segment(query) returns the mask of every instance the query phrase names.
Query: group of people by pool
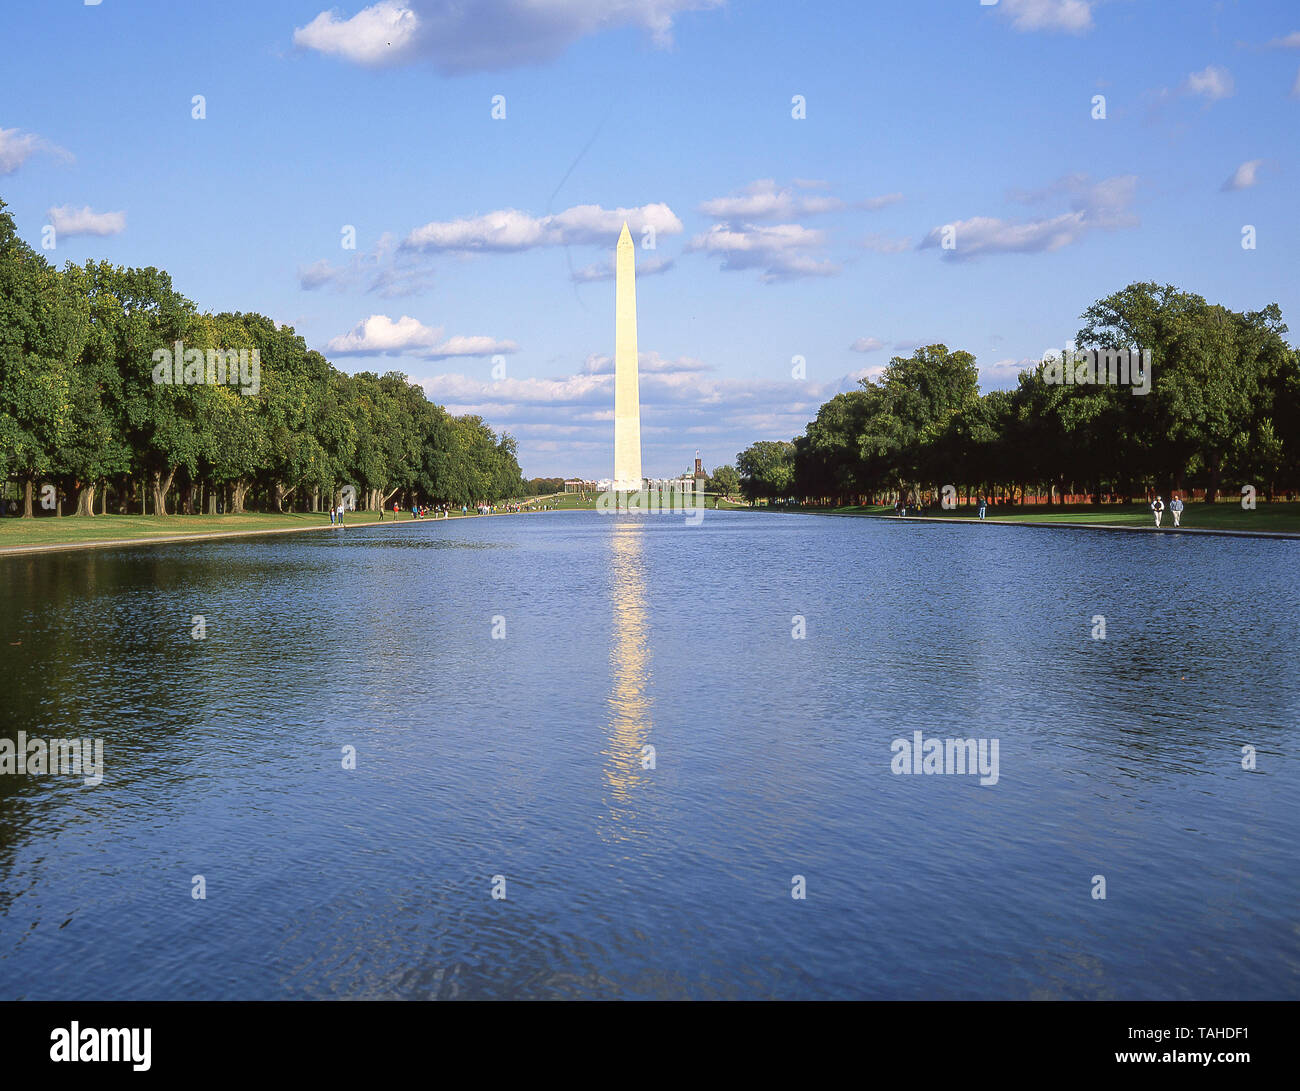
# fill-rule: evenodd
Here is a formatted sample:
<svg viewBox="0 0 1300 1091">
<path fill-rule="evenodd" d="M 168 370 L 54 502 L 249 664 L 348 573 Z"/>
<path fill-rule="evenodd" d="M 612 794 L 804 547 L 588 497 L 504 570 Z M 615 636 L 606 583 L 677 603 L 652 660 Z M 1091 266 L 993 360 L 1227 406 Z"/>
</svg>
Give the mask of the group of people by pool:
<svg viewBox="0 0 1300 1091">
<path fill-rule="evenodd" d="M 914 517 L 925 515 L 927 508 L 927 501 L 917 503 L 910 494 L 905 500 L 900 497 L 893 506 L 897 516 L 904 517 L 910 514 Z M 1185 508 L 1179 494 L 1175 491 L 1168 506 L 1175 528 L 1181 527 L 1181 517 Z M 1150 505 L 1156 527 L 1160 529 L 1166 506 L 1161 496 L 1157 495 Z M 980 521 L 986 517 L 987 499 L 981 495 L 977 499 L 977 514 Z"/>
<path fill-rule="evenodd" d="M 498 505 L 484 502 L 475 505 L 475 512 L 480 515 L 551 510 L 552 504 L 531 504 L 519 502 L 511 502 Z M 413 504 L 409 509 L 412 519 L 448 519 L 453 508 L 446 504 L 430 506 Z M 329 509 L 330 521 L 332 525 L 344 525 L 345 504 L 341 502 L 336 506 Z M 395 520 L 403 510 L 397 502 L 392 505 L 392 515 Z M 460 515 L 469 514 L 469 506 L 463 504 L 460 509 Z M 380 522 L 384 520 L 385 510 L 381 505 L 379 509 Z"/>
</svg>

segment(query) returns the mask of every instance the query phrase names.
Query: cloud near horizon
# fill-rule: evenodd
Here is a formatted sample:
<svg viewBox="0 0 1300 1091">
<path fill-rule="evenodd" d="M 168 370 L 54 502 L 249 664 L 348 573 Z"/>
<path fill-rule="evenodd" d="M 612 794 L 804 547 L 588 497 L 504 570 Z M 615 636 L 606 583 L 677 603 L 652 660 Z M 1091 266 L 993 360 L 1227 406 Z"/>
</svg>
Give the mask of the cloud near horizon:
<svg viewBox="0 0 1300 1091">
<path fill-rule="evenodd" d="M 1067 197 L 1071 211 L 1044 218 L 1018 221 L 985 216 L 973 217 L 933 228 L 918 245 L 918 249 L 940 248 L 945 260 L 957 261 L 968 260 L 985 254 L 1053 252 L 1078 241 L 1093 230 L 1114 230 L 1137 225 L 1139 221 L 1132 209 L 1136 199 L 1137 175 L 1124 175 L 1093 182 L 1084 174 L 1076 173 L 1065 176 L 1037 191 L 1013 191 L 1012 199 L 1030 206 Z M 953 229 L 954 249 L 942 249 L 949 228 Z"/>
<path fill-rule="evenodd" d="M 57 234 L 65 237 L 84 236 L 106 237 L 122 233 L 126 227 L 126 215 L 124 211 L 95 213 L 90 206 L 75 207 L 70 205 L 49 208 L 48 213 L 49 221 Z"/>
<path fill-rule="evenodd" d="M 675 473 L 687 464 L 696 446 L 707 446 L 714 451 L 740 450 L 759 438 L 788 438 L 801 431 L 830 396 L 858 386 L 853 374 L 821 385 L 782 379 L 732 379 L 710 376 L 711 365 L 689 357 L 666 359 L 653 351 L 640 353 L 643 458 L 648 475 Z M 588 356 L 578 373 L 554 379 L 508 377 L 499 381 L 460 374 L 414 377 L 430 398 L 455 414 L 476 414 L 492 421 L 494 428 L 510 432 L 528 453 L 529 477 L 549 472 L 607 478 L 612 469 L 613 383 L 612 361 L 604 354 Z M 545 466 L 547 454 L 564 460 Z"/>
</svg>

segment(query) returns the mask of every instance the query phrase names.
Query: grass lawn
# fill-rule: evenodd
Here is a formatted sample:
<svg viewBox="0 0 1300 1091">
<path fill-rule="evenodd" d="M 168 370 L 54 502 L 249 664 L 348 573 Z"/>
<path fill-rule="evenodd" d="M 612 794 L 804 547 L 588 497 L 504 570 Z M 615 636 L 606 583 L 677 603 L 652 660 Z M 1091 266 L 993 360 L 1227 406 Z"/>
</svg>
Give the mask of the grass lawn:
<svg viewBox="0 0 1300 1091">
<path fill-rule="evenodd" d="M 329 512 L 276 514 L 248 512 L 243 514 L 147 516 L 110 514 L 91 518 L 42 515 L 30 520 L 8 517 L 0 518 L 0 551 L 8 549 L 110 541 L 133 541 L 164 537 L 330 528 Z M 347 512 L 346 526 L 380 523 L 378 512 Z M 397 522 L 412 521 L 408 511 L 397 515 Z M 386 525 L 394 521 L 393 512 L 387 511 L 383 520 Z M 450 517 L 462 518 L 458 509 Z"/>
<path fill-rule="evenodd" d="M 120 541 L 172 536 L 248 532 L 329 526 L 328 512 L 272 514 L 250 512 L 242 514 L 177 516 L 105 515 L 91 518 L 42 516 L 30 520 L 8 517 L 0 519 L 0 548 L 70 544 L 106 540 Z M 349 512 L 347 524 L 378 523 L 378 514 L 371 512 Z M 385 521 L 392 521 L 391 511 Z"/>
<path fill-rule="evenodd" d="M 88 518 L 70 516 L 58 517 L 43 513 L 30 520 L 8 517 L 0 518 L 0 550 L 88 543 L 148 540 L 152 538 L 310 529 L 330 526 L 328 511 L 317 514 L 309 513 L 276 514 L 251 512 L 235 515 L 173 515 L 164 517 L 135 515 L 107 515 Z M 543 503 L 553 511 L 576 510 L 595 510 L 597 493 L 584 501 L 579 494 L 557 494 L 505 502 L 526 504 L 525 513 L 540 511 Z M 378 513 L 359 511 L 347 513 L 346 526 L 379 523 Z M 412 521 L 408 511 L 399 513 L 398 521 Z M 393 512 L 387 511 L 383 522 L 394 522 Z M 460 510 L 451 511 L 451 518 L 462 518 Z M 723 508 L 744 506 L 723 503 Z M 477 513 L 471 510 L 466 517 L 477 517 Z"/>
<path fill-rule="evenodd" d="M 1300 503 L 1276 503 L 1258 502 L 1255 510 L 1243 510 L 1238 501 L 1214 504 L 1188 503 L 1182 517 L 1182 525 L 1190 529 L 1248 531 L 1300 534 Z M 1154 527 L 1153 515 L 1145 504 L 1095 506 L 1090 505 L 1006 507 L 989 507 L 986 514 L 986 521 L 1022 523 L 1070 523 Z M 892 506 L 852 506 L 848 507 L 809 509 L 792 508 L 787 510 L 826 512 L 894 517 Z M 963 506 L 953 511 L 928 510 L 925 516 L 939 518 L 974 518 L 977 509 Z M 1162 530 L 1172 526 L 1172 514 L 1166 510 L 1162 522 Z"/>
</svg>

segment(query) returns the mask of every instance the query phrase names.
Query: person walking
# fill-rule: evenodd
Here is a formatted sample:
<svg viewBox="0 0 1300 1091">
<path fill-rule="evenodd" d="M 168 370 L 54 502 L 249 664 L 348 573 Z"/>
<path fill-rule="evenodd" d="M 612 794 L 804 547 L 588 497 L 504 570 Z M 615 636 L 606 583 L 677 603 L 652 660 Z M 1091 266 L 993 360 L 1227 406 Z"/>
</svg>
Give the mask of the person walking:
<svg viewBox="0 0 1300 1091">
<path fill-rule="evenodd" d="M 1175 528 L 1180 527 L 1181 515 L 1184 509 L 1184 505 L 1178 494 L 1174 492 L 1169 507 L 1172 515 Z"/>
<path fill-rule="evenodd" d="M 338 515 L 338 525 L 342 526 L 344 523 L 344 517 L 345 505 L 341 500 L 337 508 Z"/>
<path fill-rule="evenodd" d="M 1158 529 L 1161 525 L 1161 521 L 1165 506 L 1161 497 L 1158 495 L 1151 505 L 1151 509 L 1154 514 L 1155 525 Z"/>
<path fill-rule="evenodd" d="M 336 521 L 336 515 L 335 510 L 332 505 L 329 511 L 331 525 L 334 525 Z"/>
<path fill-rule="evenodd" d="M 981 495 L 978 499 L 978 517 L 981 521 L 985 519 L 986 509 L 986 499 Z"/>
</svg>

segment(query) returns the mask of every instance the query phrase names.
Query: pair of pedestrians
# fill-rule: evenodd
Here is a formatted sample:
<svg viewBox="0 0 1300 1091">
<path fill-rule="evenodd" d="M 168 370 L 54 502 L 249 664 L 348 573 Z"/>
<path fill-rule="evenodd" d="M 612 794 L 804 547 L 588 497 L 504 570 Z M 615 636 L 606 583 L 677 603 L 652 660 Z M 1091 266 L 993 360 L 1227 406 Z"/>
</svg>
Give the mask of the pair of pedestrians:
<svg viewBox="0 0 1300 1091">
<path fill-rule="evenodd" d="M 1173 517 L 1173 524 L 1175 528 L 1180 527 L 1181 523 L 1181 516 L 1184 509 L 1184 503 L 1175 492 L 1168 507 Z M 1163 514 L 1166 508 L 1161 496 L 1157 495 L 1156 499 L 1150 505 L 1154 516 L 1155 526 L 1160 528 Z"/>
</svg>

